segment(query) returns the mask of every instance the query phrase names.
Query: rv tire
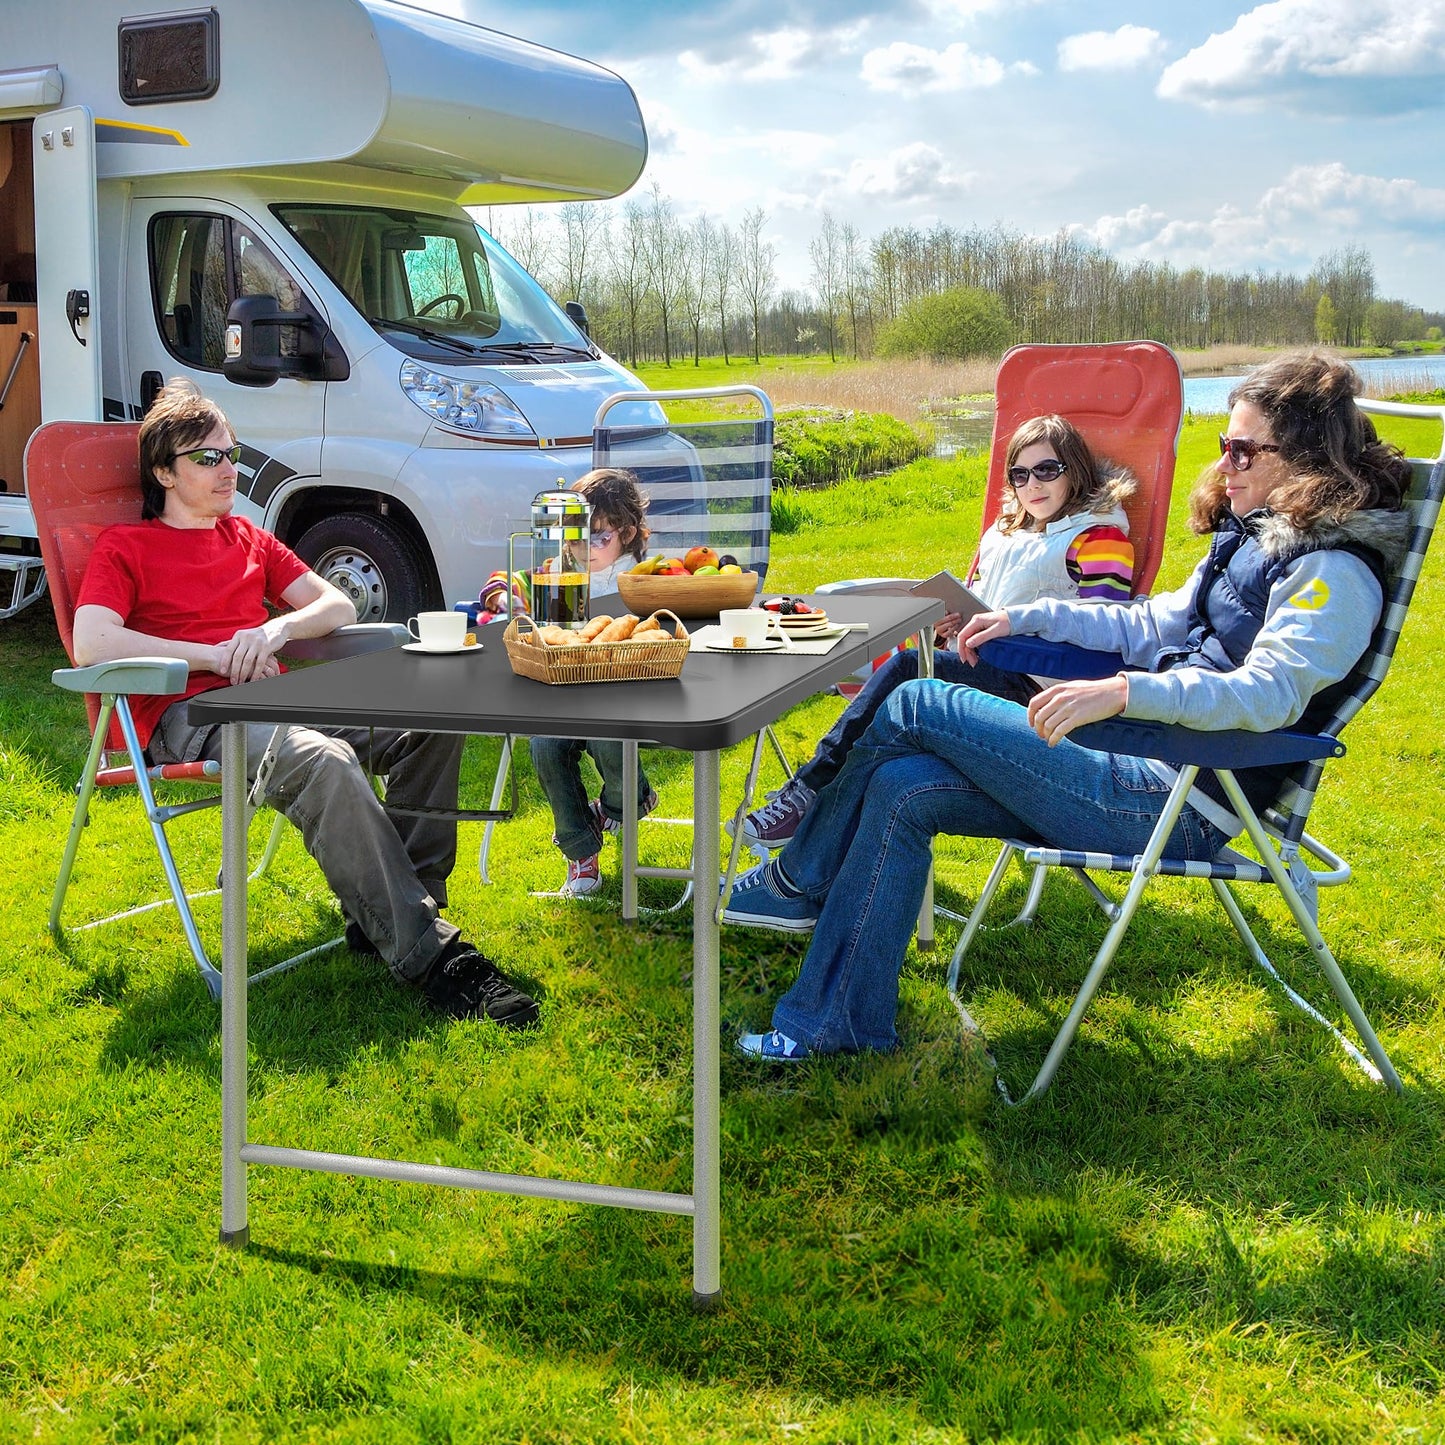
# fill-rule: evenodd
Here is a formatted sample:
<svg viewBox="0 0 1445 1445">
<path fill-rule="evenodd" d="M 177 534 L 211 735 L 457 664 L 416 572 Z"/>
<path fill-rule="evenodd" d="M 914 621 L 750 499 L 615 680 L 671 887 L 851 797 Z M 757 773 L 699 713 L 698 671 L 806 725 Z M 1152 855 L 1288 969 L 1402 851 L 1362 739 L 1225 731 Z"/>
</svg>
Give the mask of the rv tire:
<svg viewBox="0 0 1445 1445">
<path fill-rule="evenodd" d="M 327 517 L 307 529 L 295 543 L 295 551 L 311 568 L 353 600 L 360 622 L 405 621 L 431 604 L 427 566 L 410 536 L 389 520 L 368 513 L 346 512 Z"/>
</svg>

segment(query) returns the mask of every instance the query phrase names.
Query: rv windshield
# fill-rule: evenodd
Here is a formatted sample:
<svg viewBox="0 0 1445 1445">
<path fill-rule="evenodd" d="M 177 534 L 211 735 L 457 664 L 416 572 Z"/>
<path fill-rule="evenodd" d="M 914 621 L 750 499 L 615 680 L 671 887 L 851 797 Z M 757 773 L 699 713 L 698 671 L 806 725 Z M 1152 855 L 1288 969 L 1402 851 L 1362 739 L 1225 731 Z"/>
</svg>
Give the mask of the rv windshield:
<svg viewBox="0 0 1445 1445">
<path fill-rule="evenodd" d="M 464 218 L 423 214 L 390 208 L 358 206 L 284 205 L 273 208 L 279 219 L 363 314 L 396 348 L 418 359 L 498 365 L 589 358 L 599 355 L 588 339 L 530 276 L 486 232 Z"/>
</svg>

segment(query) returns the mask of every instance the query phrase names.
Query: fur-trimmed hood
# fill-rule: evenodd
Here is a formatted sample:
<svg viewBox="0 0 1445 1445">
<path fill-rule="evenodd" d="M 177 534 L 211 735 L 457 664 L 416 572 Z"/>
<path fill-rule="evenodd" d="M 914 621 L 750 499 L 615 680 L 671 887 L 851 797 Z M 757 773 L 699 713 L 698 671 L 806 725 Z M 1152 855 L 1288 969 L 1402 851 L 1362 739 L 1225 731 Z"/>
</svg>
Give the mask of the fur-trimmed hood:
<svg viewBox="0 0 1445 1445">
<path fill-rule="evenodd" d="M 1284 559 L 1317 550 L 1353 546 L 1369 548 L 1381 557 L 1388 573 L 1396 570 L 1407 552 L 1413 523 L 1408 509 L 1396 510 L 1370 509 L 1353 512 L 1339 523 L 1323 521 L 1306 530 L 1299 529 L 1286 517 L 1263 509 L 1244 520 L 1246 528 L 1255 536 L 1262 551 L 1272 559 Z"/>
<path fill-rule="evenodd" d="M 1101 459 L 1099 465 L 1101 481 L 1087 498 L 1083 509 L 1093 514 L 1107 514 L 1116 510 L 1122 510 L 1138 489 L 1137 479 L 1129 469 Z"/>
</svg>

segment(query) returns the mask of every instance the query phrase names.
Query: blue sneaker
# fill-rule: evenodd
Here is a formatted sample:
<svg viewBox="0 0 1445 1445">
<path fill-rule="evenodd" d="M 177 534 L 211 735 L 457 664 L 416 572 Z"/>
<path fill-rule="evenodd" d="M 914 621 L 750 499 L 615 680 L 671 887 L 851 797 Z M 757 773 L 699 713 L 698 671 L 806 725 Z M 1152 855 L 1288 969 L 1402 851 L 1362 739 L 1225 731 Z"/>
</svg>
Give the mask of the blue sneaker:
<svg viewBox="0 0 1445 1445">
<path fill-rule="evenodd" d="M 809 1058 L 812 1054 L 808 1047 L 774 1029 L 766 1034 L 744 1034 L 737 1041 L 737 1049 L 746 1056 L 777 1062 L 792 1062 Z"/>
<path fill-rule="evenodd" d="M 735 881 L 729 902 L 721 917 L 723 922 L 796 933 L 812 932 L 817 920 L 818 910 L 811 900 L 801 896 L 786 897 L 773 881 L 773 863 L 759 865 L 738 876 Z"/>
</svg>

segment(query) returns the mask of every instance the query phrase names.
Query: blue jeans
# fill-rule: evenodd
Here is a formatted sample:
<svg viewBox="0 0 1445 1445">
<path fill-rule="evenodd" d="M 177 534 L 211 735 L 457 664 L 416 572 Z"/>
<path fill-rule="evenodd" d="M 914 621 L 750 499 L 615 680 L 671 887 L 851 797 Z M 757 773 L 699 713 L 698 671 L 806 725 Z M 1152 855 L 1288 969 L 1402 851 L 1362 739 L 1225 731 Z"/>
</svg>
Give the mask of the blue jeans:
<svg viewBox="0 0 1445 1445">
<path fill-rule="evenodd" d="M 934 834 L 1019 838 L 1086 850 L 1126 854 L 1141 852 L 1166 803 L 1169 787 L 1136 758 L 1092 751 L 1066 740 L 1051 748 L 1034 733 L 1021 706 L 970 688 L 919 679 L 895 690 L 853 749 L 837 779 L 817 800 L 777 860 L 785 880 L 822 907 L 799 978 L 774 1008 L 773 1026 L 817 1052 L 894 1048 L 898 977 L 925 890 Z M 1202 860 L 1212 857 L 1228 840 L 1198 813 L 1186 806 L 1166 848 L 1170 856 Z"/>
<path fill-rule="evenodd" d="M 863 735 L 879 710 L 897 688 L 919 677 L 919 654 L 915 648 L 895 653 L 871 675 L 860 692 L 851 700 L 834 725 L 815 748 L 814 756 L 795 773 L 798 780 L 816 793 L 832 782 L 841 770 L 854 743 Z M 1028 690 L 1019 674 L 1003 670 L 981 661 L 975 666 L 963 661 L 954 650 L 939 649 L 934 652 L 934 677 L 942 681 L 963 684 L 1018 702 L 1027 702 Z"/>
<path fill-rule="evenodd" d="M 577 861 L 598 854 L 603 840 L 581 775 L 581 758 L 589 753 L 602 779 L 601 805 L 605 816 L 620 823 L 623 811 L 622 777 L 624 744 L 620 741 L 533 737 L 529 743 L 534 770 L 553 811 L 556 843 L 569 860 Z M 639 812 L 644 808 L 651 788 L 638 760 Z"/>
</svg>

